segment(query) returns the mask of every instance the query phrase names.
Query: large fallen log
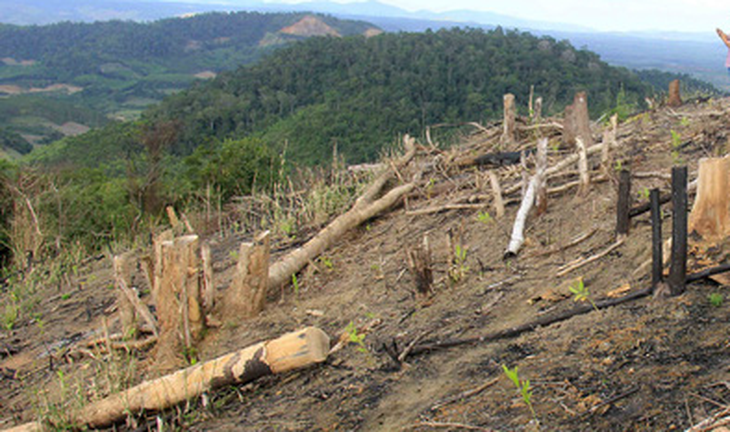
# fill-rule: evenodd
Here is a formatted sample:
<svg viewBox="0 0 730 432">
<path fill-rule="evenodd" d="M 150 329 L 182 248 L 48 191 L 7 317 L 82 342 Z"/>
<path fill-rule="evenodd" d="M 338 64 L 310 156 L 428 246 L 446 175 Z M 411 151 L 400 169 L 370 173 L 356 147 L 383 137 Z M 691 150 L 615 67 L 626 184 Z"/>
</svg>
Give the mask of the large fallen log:
<svg viewBox="0 0 730 432">
<path fill-rule="evenodd" d="M 159 411 L 222 386 L 249 382 L 266 375 L 277 374 L 322 362 L 326 359 L 330 349 L 330 339 L 321 329 L 309 327 L 302 330 L 284 335 L 276 339 L 259 343 L 226 355 L 138 385 L 125 391 L 114 394 L 102 400 L 90 404 L 69 414 L 66 423 L 79 427 L 101 428 L 122 420 L 128 415 L 143 411 Z M 7 430 L 14 432 L 44 430 L 39 422 L 32 422 Z"/>
</svg>

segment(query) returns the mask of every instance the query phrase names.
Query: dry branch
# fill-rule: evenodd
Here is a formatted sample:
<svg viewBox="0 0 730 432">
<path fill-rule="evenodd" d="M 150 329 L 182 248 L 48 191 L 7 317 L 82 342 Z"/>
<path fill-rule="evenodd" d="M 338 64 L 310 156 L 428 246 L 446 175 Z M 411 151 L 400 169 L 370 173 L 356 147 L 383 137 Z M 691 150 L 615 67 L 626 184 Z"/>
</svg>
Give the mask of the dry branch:
<svg viewBox="0 0 730 432">
<path fill-rule="evenodd" d="M 491 170 L 488 171 L 488 175 L 493 194 L 495 212 L 496 218 L 502 218 L 505 213 L 505 206 L 502 194 L 502 190 L 498 178 L 495 172 Z"/>
<path fill-rule="evenodd" d="M 524 241 L 524 230 L 527 217 L 534 203 L 538 186 L 542 183 L 546 168 L 547 159 L 546 155 L 547 151 L 547 139 L 542 139 L 538 144 L 538 160 L 542 164 L 537 167 L 537 171 L 530 181 L 521 205 L 516 217 L 510 241 L 504 256 L 507 258 L 516 256 Z"/>
<path fill-rule="evenodd" d="M 602 251 L 590 257 L 586 258 L 580 258 L 573 261 L 559 268 L 555 276 L 561 277 L 575 270 L 600 259 L 612 252 L 619 247 L 625 242 L 626 238 L 621 238 L 611 245 Z"/>
</svg>

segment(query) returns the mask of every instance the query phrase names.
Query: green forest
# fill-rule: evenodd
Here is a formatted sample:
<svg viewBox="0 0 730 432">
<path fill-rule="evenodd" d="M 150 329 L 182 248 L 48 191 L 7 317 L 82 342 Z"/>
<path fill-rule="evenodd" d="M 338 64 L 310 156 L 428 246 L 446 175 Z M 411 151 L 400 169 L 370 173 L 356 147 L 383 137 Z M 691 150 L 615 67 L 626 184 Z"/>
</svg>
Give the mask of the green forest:
<svg viewBox="0 0 730 432">
<path fill-rule="evenodd" d="M 347 163 L 374 161 L 405 133 L 421 137 L 426 126 L 437 123 L 470 121 L 489 122 L 501 117 L 503 94 L 513 92 L 524 115 L 530 86 L 544 99 L 544 114 L 560 113 L 578 91 L 587 91 L 593 118 L 618 109 L 624 112 L 640 109 L 645 100 L 657 91 L 635 73 L 607 65 L 594 53 L 574 48 L 566 42 L 513 31 L 456 29 L 435 32 L 386 34 L 368 38 L 361 36 L 312 38 L 272 52 L 253 65 L 222 73 L 212 81 L 200 82 L 146 110 L 137 121 L 112 123 L 76 137 L 67 137 L 49 145 L 37 148 L 21 162 L 21 171 L 9 165 L 4 172 L 14 185 L 6 195 L 34 196 L 37 213 L 44 215 L 49 244 L 78 244 L 93 248 L 142 234 L 148 223 L 158 217 L 166 204 L 192 209 L 204 202 L 224 204 L 233 197 L 270 190 L 298 168 L 330 163 L 334 145 Z M 9 131 L 5 132 L 6 141 L 18 138 Z"/>
<path fill-rule="evenodd" d="M 113 21 L 89 23 L 64 22 L 45 26 L 19 26 L 0 24 L 0 96 L 10 87 L 27 90 L 19 95 L 11 91 L 8 96 L 0 99 L 0 127 L 25 135 L 42 137 L 31 144 L 42 144 L 56 137 L 49 123 L 57 123 L 59 117 L 95 128 L 108 122 L 110 118 L 134 120 L 145 107 L 189 86 L 200 79 L 256 61 L 263 55 L 289 43 L 301 40 L 307 37 L 279 32 L 308 15 L 304 13 L 287 13 L 267 14 L 251 12 L 231 13 L 207 13 L 184 18 L 172 18 L 146 23 L 127 21 Z M 316 14 L 317 19 L 342 36 L 360 34 L 374 27 L 366 22 L 342 20 Z M 74 91 L 27 92 L 31 88 L 40 89 L 59 84 L 72 86 Z M 11 149 L 24 153 L 30 148 L 28 143 Z"/>
</svg>

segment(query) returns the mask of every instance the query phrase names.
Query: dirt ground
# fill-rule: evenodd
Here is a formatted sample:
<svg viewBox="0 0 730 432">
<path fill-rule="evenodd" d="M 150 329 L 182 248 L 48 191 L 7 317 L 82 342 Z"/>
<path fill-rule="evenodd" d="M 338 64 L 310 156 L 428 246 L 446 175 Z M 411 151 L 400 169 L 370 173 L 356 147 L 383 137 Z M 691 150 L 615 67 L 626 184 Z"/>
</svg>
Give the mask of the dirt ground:
<svg viewBox="0 0 730 432">
<path fill-rule="evenodd" d="M 730 405 L 730 301 L 726 287 L 710 281 L 691 284 L 686 294 L 673 298 L 645 298 L 579 316 L 508 339 L 472 344 L 409 356 L 400 366 L 385 352 L 387 346 L 469 337 L 519 325 L 551 313 L 576 307 L 569 286 L 581 277 L 593 300 L 604 299 L 615 290 L 634 291 L 648 286 L 651 230 L 647 214 L 633 218 L 629 239 L 609 255 L 559 278 L 556 269 L 574 259 L 598 253 L 614 242 L 616 183 L 614 179 L 594 184 L 587 196 L 576 196 L 575 188 L 550 198 L 547 213 L 529 218 L 526 243 L 516 260 L 502 260 L 518 205 L 509 205 L 505 216 L 497 219 L 489 202 L 483 208 L 421 214 L 417 211 L 491 193 L 482 169 L 433 171 L 429 184 L 441 194 L 422 191 L 394 210 L 355 229 L 300 274 L 297 295 L 290 286 L 270 297 L 263 315 L 250 321 L 225 316 L 219 328 L 210 330 L 199 351 L 203 360 L 309 325 L 320 327 L 336 340 L 352 321 L 365 336 L 366 352 L 351 343 L 316 367 L 261 379 L 248 385 L 227 387 L 167 411 L 134 416 L 114 430 L 157 430 L 163 423 L 178 430 L 285 431 L 428 431 L 432 430 L 659 431 L 684 430 Z M 137 382 L 154 375 L 151 354 L 117 354 L 113 363 L 105 355 L 69 355 L 86 341 L 104 335 L 104 320 L 113 333 L 115 297 L 110 259 L 90 260 L 63 285 L 39 286 L 41 319 L 22 319 L 10 330 L 0 330 L 0 428 L 48 415 L 49 400 L 62 396 L 69 404 L 108 393 L 119 382 Z M 709 101 L 640 114 L 619 125 L 617 160 L 633 171 L 632 204 L 645 202 L 650 187 L 669 191 L 668 174 L 673 163 L 687 163 L 692 181 L 700 157 L 727 153 L 730 128 L 730 100 Z M 405 250 L 419 244 L 427 234 L 434 252 L 435 293 L 428 299 L 417 297 Z M 235 266 L 231 253 L 243 238 L 217 235 L 210 238 L 214 249 L 217 290 L 225 292 Z M 535 417 L 503 370 L 503 366 L 519 368 L 519 378 L 530 382 Z M 458 282 L 448 277 L 452 253 L 448 245 L 448 233 L 467 250 Z M 471 152 L 484 151 L 487 140 L 477 135 L 463 148 Z M 670 235 L 671 207 L 664 205 L 664 238 Z M 590 233 L 586 240 L 551 254 L 577 237 Z M 551 180 L 551 187 L 575 178 L 576 173 Z M 723 294 L 725 301 L 711 303 L 709 296 Z M 11 292 L 8 286 L 0 298 L 6 303 Z M 603 126 L 594 129 L 598 141 Z M 553 163 L 561 157 L 552 150 Z"/>
</svg>

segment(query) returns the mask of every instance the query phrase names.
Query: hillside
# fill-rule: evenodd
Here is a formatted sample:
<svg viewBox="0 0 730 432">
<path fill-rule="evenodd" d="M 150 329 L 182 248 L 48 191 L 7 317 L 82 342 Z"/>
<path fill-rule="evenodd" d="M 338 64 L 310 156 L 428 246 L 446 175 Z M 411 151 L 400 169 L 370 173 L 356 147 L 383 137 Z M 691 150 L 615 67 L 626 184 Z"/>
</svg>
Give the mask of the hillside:
<svg viewBox="0 0 730 432">
<path fill-rule="evenodd" d="M 223 70 L 230 70 L 255 61 L 263 55 L 291 42 L 325 34 L 343 36 L 373 32 L 373 26 L 363 22 L 340 20 L 326 16 L 297 13 L 270 14 L 239 12 L 235 13 L 211 13 L 144 23 L 128 21 L 109 21 L 89 23 L 64 22 L 45 26 L 20 26 L 0 24 L 0 98 L 4 106 L 16 107 L 15 112 L 4 110 L 0 116 L 0 126 L 29 137 L 31 143 L 38 143 L 34 136 L 49 138 L 52 130 L 43 123 L 54 123 L 52 118 L 43 115 L 35 123 L 22 112 L 49 111 L 42 106 L 45 101 L 70 107 L 67 112 L 101 113 L 112 119 L 133 119 L 147 106 L 202 79 L 210 79 Z M 82 114 L 72 120 L 93 127 L 99 126 L 99 122 L 88 123 Z M 31 110 L 22 110 L 20 106 L 31 106 Z M 330 32 L 316 31 L 326 27 Z M 306 31 L 308 25 L 316 30 Z M 303 31 L 290 31 L 294 27 Z"/>
<path fill-rule="evenodd" d="M 595 117 L 615 107 L 618 96 L 622 91 L 627 103 L 639 107 L 654 91 L 628 71 L 607 66 L 595 53 L 576 49 L 567 42 L 501 29 L 487 32 L 474 29 L 453 29 L 435 32 L 386 34 L 373 38 L 317 38 L 274 53 L 253 66 L 222 75 L 209 83 L 201 84 L 167 99 L 144 116 L 153 120 L 176 119 L 182 122 L 179 140 L 175 145 L 175 153 L 188 154 L 209 137 L 220 139 L 251 134 L 259 136 L 280 152 L 286 144 L 287 157 L 297 163 L 316 164 L 328 161 L 334 144 L 349 163 L 372 161 L 402 133 L 420 136 L 430 124 L 470 121 L 490 121 L 501 112 L 503 93 L 512 92 L 521 102 L 527 99 L 532 85 L 536 96 L 543 97 L 545 113 L 561 111 L 577 89 L 588 90 L 592 100 L 592 113 Z"/>
<path fill-rule="evenodd" d="M 648 287 L 651 228 L 646 215 L 634 217 L 628 239 L 608 254 L 562 276 L 557 275 L 562 266 L 605 250 L 615 242 L 616 166 L 632 170 L 632 205 L 643 204 L 649 187 L 668 191 L 667 175 L 673 165 L 685 162 L 694 181 L 699 157 L 726 153 L 730 99 L 720 99 L 643 112 L 621 121 L 614 135 L 604 124 L 592 124 L 592 138 L 600 145 L 616 141 L 608 171 L 600 169 L 601 151 L 590 152 L 591 186 L 584 195 L 576 195 L 577 164 L 562 164 L 575 150 L 561 146 L 562 118 L 547 118 L 536 124 L 520 118 L 516 144 L 501 148 L 502 125 L 477 130 L 451 149 L 419 144 L 413 161 L 388 161 L 379 167 L 390 176 L 385 188 L 416 184 L 399 204 L 347 233 L 296 276 L 293 286 L 271 289 L 264 313 L 249 320 L 219 315 L 196 352 L 203 361 L 307 325 L 317 326 L 343 345 L 322 364 L 299 371 L 265 377 L 246 385 L 228 385 L 163 412 L 130 415 L 117 431 L 165 427 L 198 430 L 344 430 L 537 430 L 531 413 L 501 367 L 519 368 L 519 378 L 530 382 L 531 402 L 541 430 L 580 431 L 685 430 L 712 416 L 727 416 L 723 402 L 728 396 L 727 333 L 730 329 L 727 287 L 706 280 L 690 285 L 687 293 L 675 298 L 640 298 L 593 312 L 589 305 L 577 305 L 569 288 L 580 282 L 595 302 Z M 68 272 L 39 265 L 21 278 L 10 279 L 2 297 L 6 327 L 0 333 L 0 425 L 9 426 L 36 418 L 36 411 L 56 422 L 76 406 L 156 375 L 155 352 L 143 348 L 126 351 L 103 335 L 118 332 L 110 255 L 87 259 L 69 257 Z M 216 295 L 221 302 L 232 282 L 240 241 L 249 241 L 262 229 L 273 229 L 272 264 L 313 236 L 336 215 L 289 230 L 277 230 L 280 212 L 311 210 L 324 189 L 351 205 L 370 178 L 335 170 L 324 180 L 271 198 L 281 205 L 265 211 L 268 201 L 242 200 L 233 208 L 227 228 L 206 236 L 206 213 L 188 215 L 195 231 L 204 235 L 213 248 Z M 518 207 L 522 177 L 514 166 L 474 167 L 459 161 L 502 149 L 533 148 L 540 137 L 549 139 L 549 167 L 565 166 L 549 176 L 547 212 L 528 218 L 527 241 L 515 260 L 502 260 Z M 434 292 L 429 297 L 418 297 L 406 252 L 420 244 L 426 234 L 433 250 Z M 479 340 L 482 336 L 575 308 L 585 309 L 585 314 L 494 341 Z M 488 170 L 499 178 L 507 205 L 505 216 L 498 216 L 488 180 Z M 152 302 L 143 275 L 135 273 L 135 283 L 146 305 Z M 669 238 L 671 210 L 665 206 L 663 238 Z M 410 346 L 415 347 L 400 365 L 393 358 Z M 439 349 L 428 349 L 429 343 L 450 342 Z M 47 273 L 60 278 L 46 283 Z"/>
</svg>

